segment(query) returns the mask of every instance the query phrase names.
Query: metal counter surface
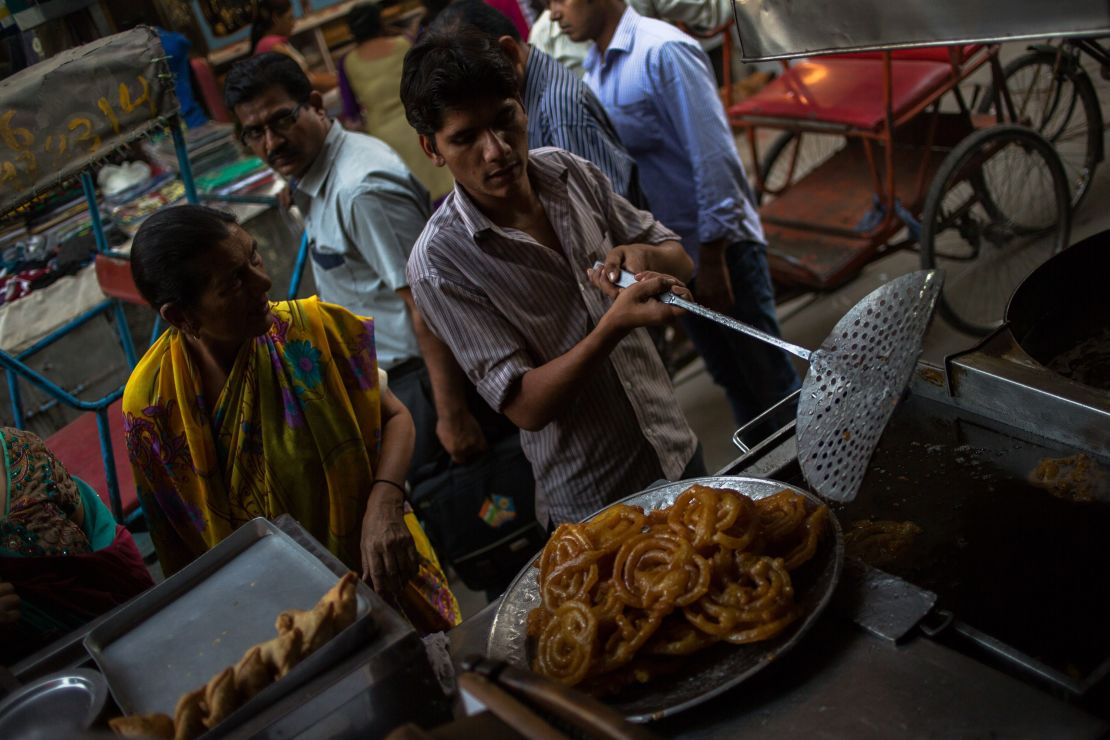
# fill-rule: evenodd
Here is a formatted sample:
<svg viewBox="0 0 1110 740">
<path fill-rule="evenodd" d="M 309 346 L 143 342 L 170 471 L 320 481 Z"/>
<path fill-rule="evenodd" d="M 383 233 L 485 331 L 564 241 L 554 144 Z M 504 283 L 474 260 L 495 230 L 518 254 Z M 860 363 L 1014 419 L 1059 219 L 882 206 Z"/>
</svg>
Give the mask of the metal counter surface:
<svg viewBox="0 0 1110 740">
<path fill-rule="evenodd" d="M 705 738 L 753 736 L 882 738 L 889 737 L 977 737 L 1080 738 L 1108 736 L 1110 724 L 1038 688 L 920 633 L 898 646 L 871 635 L 852 623 L 855 617 L 868 611 L 866 588 L 854 598 L 839 600 L 790 654 L 743 685 L 689 711 L 648 726 L 664 737 Z M 798 477 L 795 439 L 788 427 L 719 472 L 724 475 L 752 475 L 784 479 Z M 484 653 L 497 602 L 493 603 L 449 633 L 453 660 L 457 663 L 468 654 Z M 888 481 L 885 469 L 879 471 L 882 489 Z M 968 444 L 963 435 L 952 446 Z"/>
<path fill-rule="evenodd" d="M 899 647 L 866 634 L 838 613 L 827 614 L 789 655 L 739 687 L 687 712 L 649 725 L 649 729 L 667 738 L 730 738 L 748 736 L 872 738 L 962 736 L 972 737 L 1089 738 L 1106 736 L 1108 724 L 1045 693 L 921 636 Z M 452 656 L 456 664 L 467 655 L 484 652 L 496 605 L 496 601 L 450 632 Z"/>
</svg>

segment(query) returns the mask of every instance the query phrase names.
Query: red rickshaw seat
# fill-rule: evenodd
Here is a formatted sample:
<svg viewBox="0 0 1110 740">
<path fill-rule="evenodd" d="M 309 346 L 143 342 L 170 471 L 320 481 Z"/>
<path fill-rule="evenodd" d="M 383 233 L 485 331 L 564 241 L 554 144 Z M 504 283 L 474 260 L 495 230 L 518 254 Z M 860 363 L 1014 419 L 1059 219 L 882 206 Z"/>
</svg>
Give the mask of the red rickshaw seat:
<svg viewBox="0 0 1110 740">
<path fill-rule="evenodd" d="M 728 108 L 728 116 L 733 122 L 746 117 L 753 117 L 827 123 L 871 131 L 878 129 L 885 120 L 883 85 L 883 64 L 879 59 L 836 59 L 803 61 L 792 66 L 757 94 Z M 951 64 L 925 61 L 899 61 L 892 63 L 892 109 L 896 119 L 932 94 L 940 90 L 953 78 Z"/>
<path fill-rule="evenodd" d="M 44 441 L 46 445 L 58 458 L 70 474 L 79 478 L 93 487 L 106 505 L 111 506 L 102 456 L 95 413 L 84 413 Z M 131 467 L 129 462 L 123 429 L 122 408 L 122 398 L 109 405 L 107 410 L 114 458 L 123 512 L 125 519 L 140 507 Z"/>
<path fill-rule="evenodd" d="M 218 83 L 213 68 L 205 57 L 195 56 L 190 59 L 191 70 L 199 88 L 199 96 L 203 101 L 211 118 L 218 122 L 231 122 L 232 118 L 226 106 L 222 92 L 222 86 Z"/>
</svg>

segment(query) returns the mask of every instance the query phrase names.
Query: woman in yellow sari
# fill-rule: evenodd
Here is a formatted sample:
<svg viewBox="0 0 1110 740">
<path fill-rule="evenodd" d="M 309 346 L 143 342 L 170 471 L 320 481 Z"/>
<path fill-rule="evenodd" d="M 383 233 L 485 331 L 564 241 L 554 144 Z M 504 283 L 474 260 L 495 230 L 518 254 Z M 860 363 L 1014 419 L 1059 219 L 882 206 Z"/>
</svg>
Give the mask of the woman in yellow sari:
<svg viewBox="0 0 1110 740">
<path fill-rule="evenodd" d="M 179 569 L 253 518 L 288 513 L 379 592 L 401 607 L 418 628 L 429 631 L 455 625 L 460 614 L 435 555 L 404 498 L 403 482 L 412 450 L 414 431 L 408 411 L 378 379 L 372 321 L 316 299 L 271 303 L 266 296 L 271 284 L 253 238 L 227 213 L 191 204 L 162 210 L 144 222 L 131 247 L 132 272 L 139 291 L 172 327 L 146 353 L 128 380 L 123 401 L 125 434 L 138 492 L 159 558 L 167 574 Z"/>
</svg>

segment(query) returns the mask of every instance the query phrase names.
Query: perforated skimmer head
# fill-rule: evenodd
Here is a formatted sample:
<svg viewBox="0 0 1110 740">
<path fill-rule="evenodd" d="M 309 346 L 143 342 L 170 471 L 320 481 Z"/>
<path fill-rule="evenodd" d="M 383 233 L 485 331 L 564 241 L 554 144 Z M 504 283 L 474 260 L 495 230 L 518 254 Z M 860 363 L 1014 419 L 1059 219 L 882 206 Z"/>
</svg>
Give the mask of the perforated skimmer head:
<svg viewBox="0 0 1110 740">
<path fill-rule="evenodd" d="M 658 294 L 658 299 L 714 321 L 809 361 L 810 367 L 800 393 L 796 427 L 798 457 L 803 472 L 812 489 L 830 500 L 845 501 L 854 500 L 871 456 L 921 353 L 922 339 L 932 315 L 941 286 L 941 275 L 935 271 L 919 271 L 898 278 L 872 292 L 843 316 L 818 350 L 812 352 L 669 292 Z M 609 278 L 624 289 L 636 283 L 635 276 L 625 270 Z M 594 263 L 595 270 L 605 266 L 601 262 Z"/>
<path fill-rule="evenodd" d="M 855 498 L 870 459 L 910 377 L 922 349 L 922 341 L 941 288 L 941 275 L 934 271 L 919 271 L 896 279 L 869 294 L 840 319 L 822 345 L 810 358 L 810 367 L 801 390 L 796 427 L 798 457 L 804 476 L 814 491 L 831 500 L 849 501 Z"/>
</svg>

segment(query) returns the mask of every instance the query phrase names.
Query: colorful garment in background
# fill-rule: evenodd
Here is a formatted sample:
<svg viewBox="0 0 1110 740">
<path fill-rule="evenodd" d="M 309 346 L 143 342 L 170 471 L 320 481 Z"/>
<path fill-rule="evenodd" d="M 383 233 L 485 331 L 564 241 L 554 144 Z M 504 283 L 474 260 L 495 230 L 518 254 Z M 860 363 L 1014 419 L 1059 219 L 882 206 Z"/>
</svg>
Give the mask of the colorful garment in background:
<svg viewBox="0 0 1110 740">
<path fill-rule="evenodd" d="M 6 493 L 0 525 L 0 580 L 11 583 L 20 599 L 20 621 L 0 631 L 0 663 L 10 664 L 147 589 L 154 584 L 128 531 L 117 523 L 92 487 L 70 475 L 37 435 L 9 428 L 0 429 L 6 475 Z"/>
<path fill-rule="evenodd" d="M 257 55 L 269 52 L 274 52 L 283 54 L 293 59 L 301 68 L 303 72 L 307 75 L 311 72 L 306 59 L 292 44 L 289 37 L 278 35 L 265 35 L 259 42 L 255 48 L 253 55 Z"/>
<path fill-rule="evenodd" d="M 288 36 L 273 34 L 269 34 L 264 36 L 260 39 L 253 52 L 254 56 L 272 51 L 276 51 L 284 53 L 284 49 L 276 48 L 289 46 L 290 40 Z"/>
<path fill-rule="evenodd" d="M 175 93 L 180 105 L 181 115 L 189 128 L 196 128 L 207 123 L 208 117 L 195 98 L 192 87 L 189 51 L 192 44 L 184 35 L 158 27 L 157 31 L 164 50 L 169 58 L 168 63 L 174 78 Z"/>
<path fill-rule="evenodd" d="M 529 34 L 530 22 L 525 16 L 521 6 L 516 0 L 485 0 L 486 4 L 494 8 L 512 22 L 519 34 L 521 39 L 527 39 Z"/>
<path fill-rule="evenodd" d="M 288 513 L 350 568 L 361 572 L 360 540 L 364 513 L 381 444 L 380 397 L 372 320 L 359 318 L 340 307 L 313 299 L 271 304 L 272 322 L 268 334 L 245 342 L 218 398 L 210 405 L 203 396 L 200 374 L 179 331 L 171 328 L 143 357 L 129 379 L 123 401 L 125 433 L 137 489 L 159 557 L 168 574 L 180 569 L 251 519 Z M 446 627 L 459 623 L 459 610 L 433 551 L 412 513 L 407 511 L 404 518 L 420 555 L 420 572 L 405 591 L 423 603 L 401 605 L 416 625 L 420 608 L 430 605 Z"/>
<path fill-rule="evenodd" d="M 373 59 L 361 57 L 357 48 L 344 56 L 339 65 L 340 89 L 344 104 L 344 117 L 350 120 L 362 120 L 365 132 L 383 141 L 395 151 L 429 193 L 433 201 L 438 201 L 453 189 L 454 181 L 447 167 L 436 167 L 421 149 L 418 135 L 408 123 L 398 93 L 404 57 L 412 45 L 404 37 L 392 37 L 392 50 L 388 55 Z M 343 95 L 344 88 L 349 90 L 350 95 Z"/>
</svg>

